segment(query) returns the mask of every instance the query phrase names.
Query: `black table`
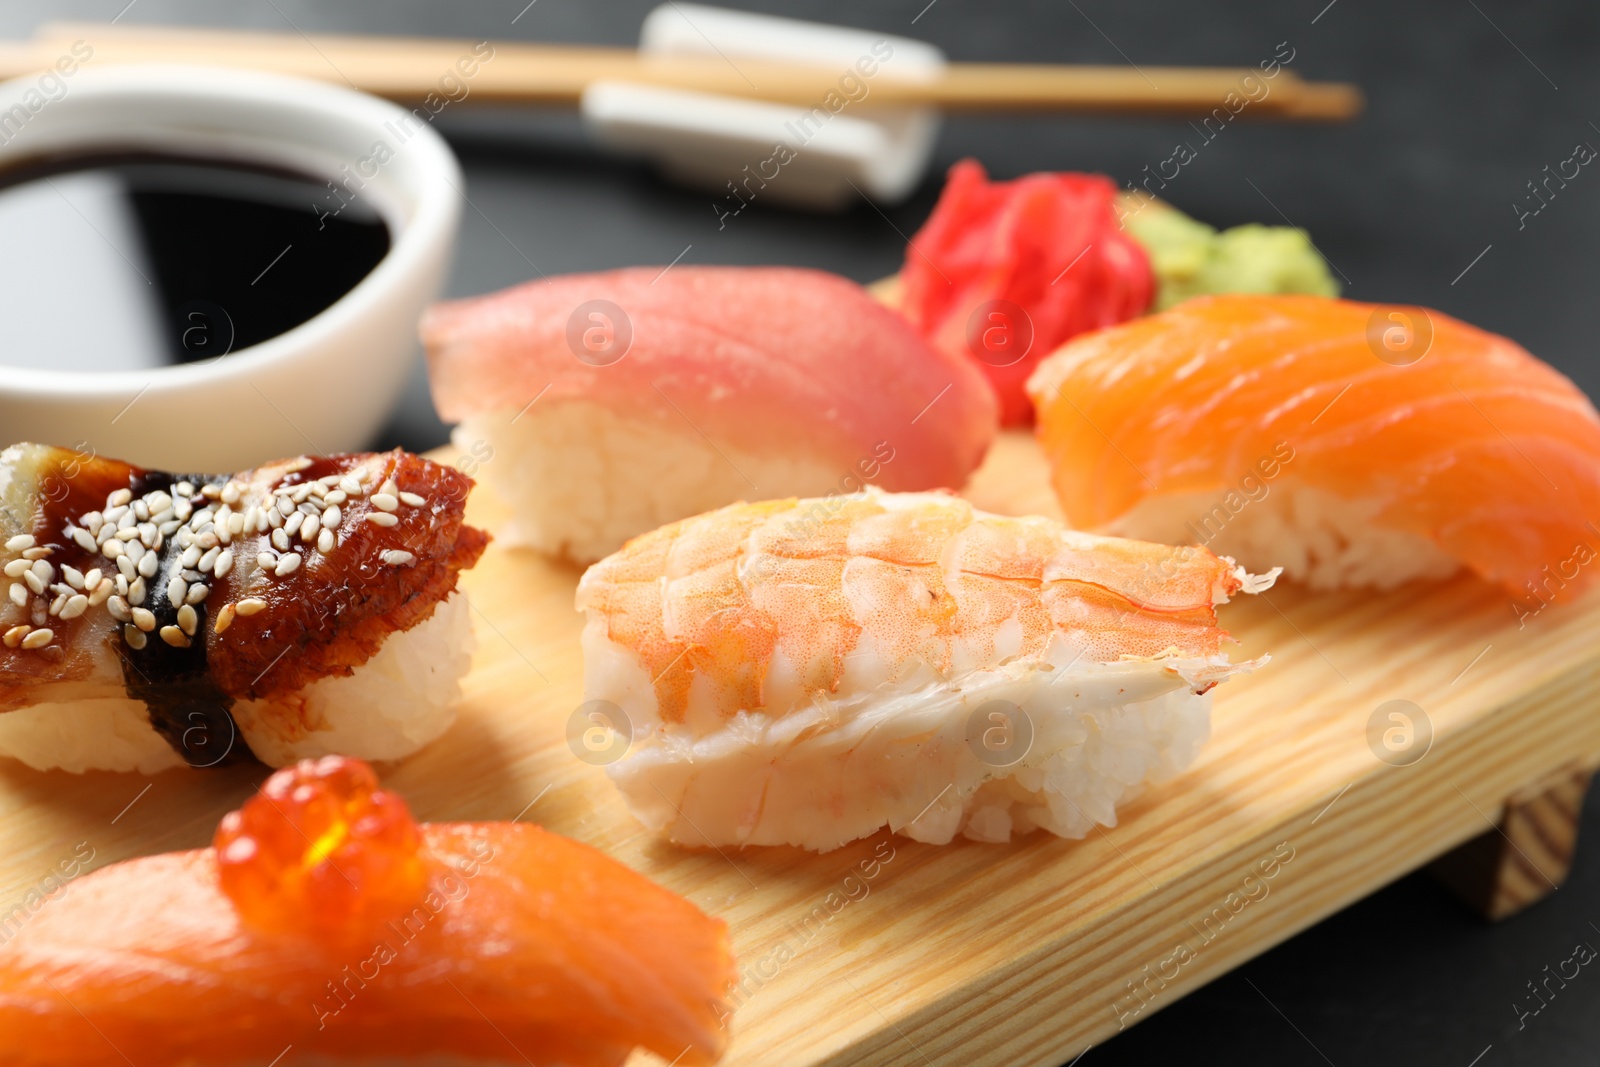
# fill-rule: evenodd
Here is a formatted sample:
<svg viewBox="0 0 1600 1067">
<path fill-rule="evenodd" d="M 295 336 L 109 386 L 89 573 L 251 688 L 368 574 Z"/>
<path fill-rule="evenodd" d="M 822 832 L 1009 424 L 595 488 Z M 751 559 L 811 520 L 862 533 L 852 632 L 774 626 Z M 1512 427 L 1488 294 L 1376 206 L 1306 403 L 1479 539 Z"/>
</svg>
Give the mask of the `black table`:
<svg viewBox="0 0 1600 1067">
<path fill-rule="evenodd" d="M 1600 6 L 1472 0 L 1432 4 L 1352 0 L 1198 4 L 1174 0 L 1118 5 L 1099 0 L 895 0 L 869 5 L 831 0 L 724 3 L 928 39 L 959 60 L 1253 65 L 1287 42 L 1303 77 L 1359 81 L 1370 95 L 1367 115 L 1348 127 L 1236 122 L 1206 147 L 1161 194 L 1211 224 L 1290 221 L 1309 230 L 1356 298 L 1427 304 L 1515 338 L 1596 393 L 1600 386 L 1590 288 L 1600 271 L 1600 170 L 1588 166 L 1543 202 L 1529 191 L 1583 142 L 1600 145 Z M 1173 1061 L 1294 1064 L 1591 1064 L 1600 1045 L 1600 979 L 1584 972 L 1520 1029 L 1514 1003 L 1580 940 L 1600 944 L 1600 856 L 1585 842 L 1568 886 L 1522 916 L 1493 927 L 1477 920 L 1421 876 L 1407 877 L 1084 1055 L 1084 1067 Z M 938 173 L 887 221 L 868 205 L 823 218 L 757 204 L 719 232 L 710 195 L 667 187 L 644 169 L 596 154 L 570 115 L 461 109 L 438 118 L 465 165 L 471 201 L 449 292 L 472 295 L 545 274 L 668 261 L 686 248 L 684 262 L 805 264 L 869 281 L 898 269 L 904 241 L 926 216 L 939 187 Z M 389 0 L 134 0 L 123 21 L 628 44 L 651 0 Z M 974 154 L 999 178 L 1040 169 L 1098 170 L 1128 183 L 1194 133 L 1184 121 L 985 116 L 948 122 L 935 167 Z M 128 0 L 11 0 L 0 8 L 0 34 L 24 36 L 43 18 L 111 19 Z M 420 370 L 382 444 L 424 449 L 443 442 Z M 1588 809 L 1584 834 L 1600 834 L 1600 797 Z"/>
</svg>

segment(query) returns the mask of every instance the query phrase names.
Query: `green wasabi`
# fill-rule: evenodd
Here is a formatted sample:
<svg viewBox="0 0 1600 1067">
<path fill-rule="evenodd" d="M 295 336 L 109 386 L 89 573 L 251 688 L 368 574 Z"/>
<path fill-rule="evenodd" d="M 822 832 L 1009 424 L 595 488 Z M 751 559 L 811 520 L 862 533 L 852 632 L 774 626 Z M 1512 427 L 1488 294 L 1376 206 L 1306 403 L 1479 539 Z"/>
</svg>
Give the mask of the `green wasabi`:
<svg viewBox="0 0 1600 1067">
<path fill-rule="evenodd" d="M 1141 194 L 1124 194 L 1119 205 L 1122 226 L 1148 253 L 1157 283 L 1157 295 L 1153 310 L 1160 311 L 1196 295 L 1225 293 L 1339 295 L 1339 285 L 1305 232 L 1291 227 L 1245 224 L 1221 232 L 1190 217 L 1159 199 Z"/>
</svg>

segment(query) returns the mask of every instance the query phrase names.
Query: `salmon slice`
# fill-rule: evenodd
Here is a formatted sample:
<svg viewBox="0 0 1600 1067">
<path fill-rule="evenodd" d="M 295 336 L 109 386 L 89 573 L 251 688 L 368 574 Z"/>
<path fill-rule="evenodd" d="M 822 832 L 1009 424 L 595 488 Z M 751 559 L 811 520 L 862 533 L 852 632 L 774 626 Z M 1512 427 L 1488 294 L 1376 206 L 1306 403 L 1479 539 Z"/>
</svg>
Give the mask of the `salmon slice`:
<svg viewBox="0 0 1600 1067">
<path fill-rule="evenodd" d="M 330 758 L 279 771 L 245 807 L 223 821 L 214 848 L 135 859 L 84 876 L 0 947 L 0 1045 L 12 1067 L 271 1063 L 292 1046 L 289 1063 L 309 1057 L 419 1059 L 437 1054 L 481 1061 L 589 1066 L 621 1064 L 635 1046 L 684 1065 L 717 1059 L 725 1042 L 723 997 L 733 972 L 724 924 L 595 850 L 530 825 L 509 823 L 414 824 L 399 797 L 379 789 L 370 769 L 356 761 Z"/>
<path fill-rule="evenodd" d="M 1461 565 L 1527 599 L 1566 596 L 1593 580 L 1600 532 L 1600 416 L 1572 382 L 1513 342 L 1434 311 L 1301 296 L 1220 296 L 1194 299 L 1164 313 L 1073 340 L 1049 358 L 1028 384 L 1039 413 L 1038 437 L 1052 464 L 1054 489 L 1071 523 L 1086 528 L 1209 546 L 1255 569 L 1281 563 L 1288 576 L 1320 585 L 1393 585 L 1409 578 L 1442 575 Z"/>
</svg>

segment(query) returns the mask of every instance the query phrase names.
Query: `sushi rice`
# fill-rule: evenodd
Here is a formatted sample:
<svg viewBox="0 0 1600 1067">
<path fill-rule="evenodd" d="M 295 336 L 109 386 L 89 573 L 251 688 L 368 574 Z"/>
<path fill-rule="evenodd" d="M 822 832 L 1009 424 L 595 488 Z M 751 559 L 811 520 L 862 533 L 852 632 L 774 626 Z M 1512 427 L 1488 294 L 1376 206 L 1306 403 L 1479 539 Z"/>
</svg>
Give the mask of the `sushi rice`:
<svg viewBox="0 0 1600 1067">
<path fill-rule="evenodd" d="M 455 720 L 454 706 L 475 645 L 470 608 L 462 594 L 454 593 L 413 629 L 393 634 L 370 660 L 352 670 L 351 675 L 320 678 L 298 691 L 264 700 L 238 701 L 231 710 L 243 740 L 260 760 L 274 766 L 332 753 L 377 760 L 398 759 L 439 737 Z M 186 761 L 151 725 L 145 703 L 126 696 L 120 687 L 100 687 L 100 692 L 85 692 L 83 683 L 68 683 L 58 696 L 0 715 L 0 752 L 39 770 L 61 769 L 79 774 L 90 769 L 149 774 L 185 765 Z M 194 749 L 221 760 L 232 741 L 225 738 L 207 738 Z"/>
</svg>

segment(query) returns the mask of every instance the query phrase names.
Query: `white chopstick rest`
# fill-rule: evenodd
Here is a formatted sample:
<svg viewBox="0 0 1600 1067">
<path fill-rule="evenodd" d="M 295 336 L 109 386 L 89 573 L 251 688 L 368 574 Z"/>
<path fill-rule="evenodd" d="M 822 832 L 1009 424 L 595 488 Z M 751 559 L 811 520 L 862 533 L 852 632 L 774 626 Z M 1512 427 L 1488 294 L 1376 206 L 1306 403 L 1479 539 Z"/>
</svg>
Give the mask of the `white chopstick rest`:
<svg viewBox="0 0 1600 1067">
<path fill-rule="evenodd" d="M 714 193 L 712 208 L 720 227 L 726 227 L 749 205 L 763 200 L 813 208 L 841 208 L 859 193 L 884 204 L 902 201 L 918 184 L 930 160 L 940 125 L 937 109 L 873 106 L 872 81 L 890 71 L 897 80 L 937 79 L 946 61 L 940 49 L 907 38 L 684 3 L 667 3 L 650 12 L 641 28 L 640 51 L 645 55 L 719 54 L 736 68 L 741 57 L 838 67 L 839 79 L 812 105 L 781 104 L 618 81 L 596 81 L 583 92 L 581 111 L 586 125 L 603 145 L 650 158 L 672 178 Z"/>
</svg>

